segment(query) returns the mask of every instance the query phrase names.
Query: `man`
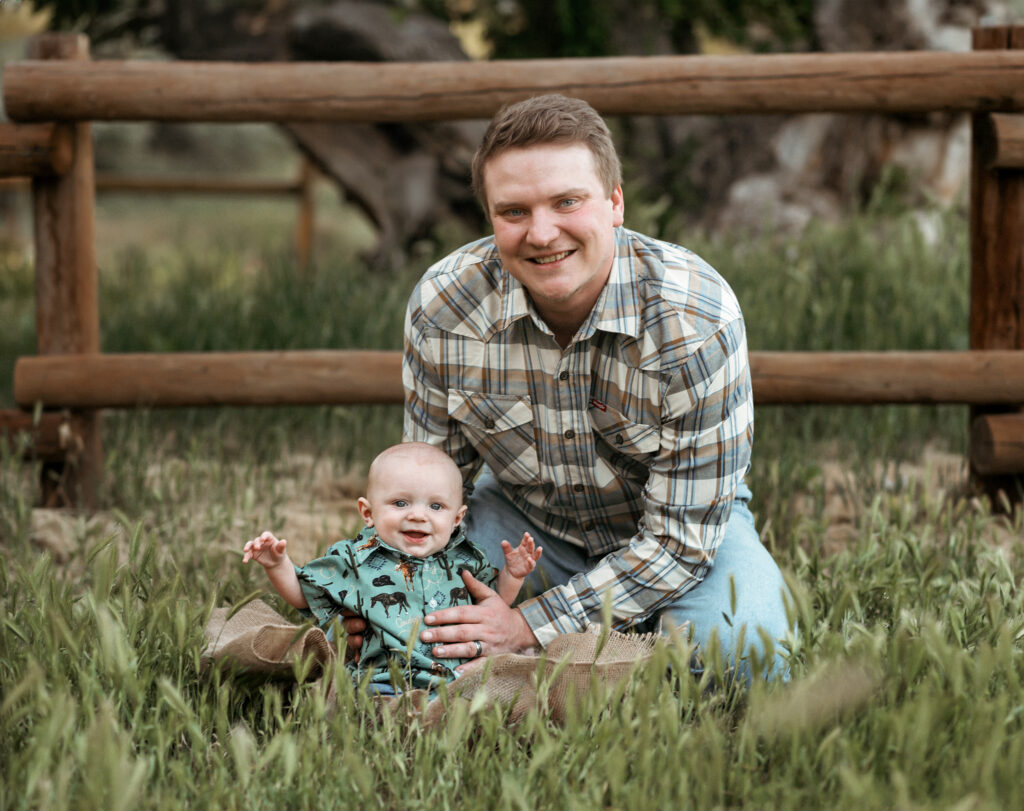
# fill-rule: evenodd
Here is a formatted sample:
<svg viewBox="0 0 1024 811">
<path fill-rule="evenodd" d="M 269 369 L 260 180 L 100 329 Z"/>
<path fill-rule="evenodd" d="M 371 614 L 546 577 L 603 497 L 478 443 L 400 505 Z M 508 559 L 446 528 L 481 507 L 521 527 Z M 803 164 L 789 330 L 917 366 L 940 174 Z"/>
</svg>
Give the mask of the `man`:
<svg viewBox="0 0 1024 811">
<path fill-rule="evenodd" d="M 495 233 L 459 249 L 428 270 L 409 299 L 405 338 L 406 439 L 437 444 L 455 460 L 471 490 L 466 529 L 496 563 L 501 562 L 500 540 L 532 533 L 545 554 L 527 583 L 538 595 L 511 609 L 491 590 L 466 577 L 475 605 L 435 611 L 421 637 L 441 657 L 471 657 L 545 646 L 555 637 L 600 621 L 606 600 L 616 628 L 688 625 L 700 649 L 716 634 L 732 665 L 749 679 L 751 659 L 782 671 L 785 665 L 772 643 L 787 632 L 781 573 L 757 538 L 743 480 L 750 460 L 753 417 L 744 323 L 733 292 L 715 271 L 690 251 L 623 229 L 624 207 L 619 159 L 604 121 L 587 103 L 549 94 L 506 107 L 492 120 L 473 163 L 473 184 Z M 732 650 L 743 626 L 744 650 Z"/>
</svg>

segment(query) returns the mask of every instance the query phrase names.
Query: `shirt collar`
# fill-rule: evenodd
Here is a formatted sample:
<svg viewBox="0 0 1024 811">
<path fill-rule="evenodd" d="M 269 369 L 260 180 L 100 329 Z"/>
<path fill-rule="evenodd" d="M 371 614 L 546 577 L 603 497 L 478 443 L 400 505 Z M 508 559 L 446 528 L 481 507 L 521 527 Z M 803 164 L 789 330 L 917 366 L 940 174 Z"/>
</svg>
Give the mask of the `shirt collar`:
<svg viewBox="0 0 1024 811">
<path fill-rule="evenodd" d="M 640 327 L 639 299 L 629 230 L 619 227 L 615 231 L 615 248 L 609 278 L 591 312 L 580 331 L 581 338 L 587 339 L 597 330 L 620 333 L 633 338 L 639 337 Z M 503 271 L 504 288 L 502 292 L 503 308 L 501 330 L 506 329 L 519 319 L 529 316 L 542 331 L 550 334 L 551 330 L 543 321 L 530 301 L 525 287 L 507 271 Z M 497 261 L 497 250 L 495 246 L 494 257 Z"/>
<path fill-rule="evenodd" d="M 364 527 L 352 541 L 353 552 L 356 563 L 360 564 L 376 553 L 390 553 L 403 559 L 416 562 L 424 562 L 447 554 L 456 547 L 468 541 L 464 527 L 461 523 L 455 529 L 447 545 L 433 554 L 424 558 L 410 555 L 389 545 L 380 539 L 374 527 Z"/>
<path fill-rule="evenodd" d="M 587 339 L 596 331 L 619 333 L 636 339 L 640 333 L 640 309 L 636 265 L 628 230 L 620 227 L 615 230 L 615 251 L 608 280 L 590 315 L 580 331 L 581 338 Z"/>
</svg>

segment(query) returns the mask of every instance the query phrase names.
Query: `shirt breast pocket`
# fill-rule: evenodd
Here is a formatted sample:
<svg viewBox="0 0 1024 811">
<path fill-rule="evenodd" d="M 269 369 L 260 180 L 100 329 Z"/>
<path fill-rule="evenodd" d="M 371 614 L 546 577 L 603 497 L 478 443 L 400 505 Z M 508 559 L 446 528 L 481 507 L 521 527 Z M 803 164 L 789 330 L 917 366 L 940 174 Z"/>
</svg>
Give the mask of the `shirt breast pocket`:
<svg viewBox="0 0 1024 811">
<path fill-rule="evenodd" d="M 498 478 L 503 481 L 522 484 L 533 484 L 539 481 L 540 473 L 534 426 L 534 415 L 529 397 L 509 395 L 488 395 L 477 392 L 448 390 L 448 416 L 459 423 L 463 432 Z"/>
<path fill-rule="evenodd" d="M 589 410 L 592 427 L 601 441 L 597 443 L 599 455 L 622 472 L 635 478 L 640 481 L 645 481 L 648 475 L 650 462 L 660 447 L 660 427 L 635 422 L 609 406 L 601 408 L 592 406 Z"/>
</svg>

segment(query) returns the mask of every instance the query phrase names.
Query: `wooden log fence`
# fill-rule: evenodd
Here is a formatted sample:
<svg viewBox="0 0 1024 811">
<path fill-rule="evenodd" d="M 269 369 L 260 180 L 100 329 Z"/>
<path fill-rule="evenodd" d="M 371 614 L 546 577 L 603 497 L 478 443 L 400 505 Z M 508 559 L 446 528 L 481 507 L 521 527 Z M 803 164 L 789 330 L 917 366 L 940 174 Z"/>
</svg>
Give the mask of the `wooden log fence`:
<svg viewBox="0 0 1024 811">
<path fill-rule="evenodd" d="M 14 377 L 18 405 L 28 410 L 38 402 L 69 409 L 156 407 L 361 404 L 393 404 L 403 402 L 400 351 L 307 350 L 295 351 L 106 354 L 86 356 L 61 355 L 19 358 Z M 926 352 L 752 352 L 750 357 L 754 395 L 758 404 L 872 405 L 924 403 L 989 404 L 1012 405 L 1024 402 L 1024 352 L 1006 351 Z"/>
<path fill-rule="evenodd" d="M 298 209 L 294 236 L 297 266 L 302 269 L 308 268 L 311 257 L 315 215 L 314 182 L 317 174 L 308 160 L 303 160 L 297 177 L 293 179 L 259 179 L 228 177 L 209 177 L 141 176 L 109 173 L 95 175 L 95 193 L 155 195 L 178 194 L 224 196 L 288 196 L 297 198 Z M 0 125 L 0 188 L 31 188 L 31 175 L 62 174 L 66 169 L 62 161 L 70 162 L 70 144 L 66 155 L 54 154 L 52 146 L 43 154 L 43 147 L 40 143 L 35 153 L 29 153 L 29 148 L 6 147 L 20 137 L 15 131 L 30 128 L 48 131 L 68 132 L 66 127 L 58 128 L 53 125 Z"/>
<path fill-rule="evenodd" d="M 699 114 L 840 112 L 913 113 L 939 111 L 971 113 L 973 125 L 971 211 L 971 351 L 854 353 L 755 352 L 750 355 L 756 403 L 959 403 L 972 405 L 971 460 L 973 477 L 984 486 L 1006 486 L 1024 471 L 1024 172 L 1024 49 L 1024 27 L 976 28 L 973 52 L 764 55 L 719 57 L 642 57 L 473 63 L 373 64 L 237 64 L 84 61 L 88 46 L 83 39 L 48 35 L 30 59 L 5 67 L 4 104 L 25 146 L 0 144 L 0 175 L 26 171 L 35 177 L 39 354 L 17 360 L 14 395 L 21 408 L 66 408 L 87 428 L 98 409 L 111 407 L 401 402 L 400 353 L 363 351 L 200 353 L 118 355 L 100 354 L 91 233 L 92 156 L 87 122 L 95 120 L 267 121 L 409 121 L 488 117 L 504 103 L 546 91 L 583 97 L 604 114 Z M 89 499 L 102 461 L 97 431 L 82 443 L 76 481 L 79 498 Z M 66 168 L 53 137 L 69 132 L 73 154 Z"/>
<path fill-rule="evenodd" d="M 146 120 L 232 122 L 275 121 L 423 121 L 490 117 L 502 104 L 549 91 L 581 97 L 606 115 L 854 112 L 921 113 L 937 111 L 1000 112 L 1024 109 L 1024 53 L 978 52 L 821 53 L 726 56 L 667 56 L 473 62 L 377 63 L 227 63 L 130 61 L 96 61 L 85 67 L 30 60 L 9 65 L 4 72 L 4 101 L 8 115 L 16 121 L 90 120 Z"/>
</svg>

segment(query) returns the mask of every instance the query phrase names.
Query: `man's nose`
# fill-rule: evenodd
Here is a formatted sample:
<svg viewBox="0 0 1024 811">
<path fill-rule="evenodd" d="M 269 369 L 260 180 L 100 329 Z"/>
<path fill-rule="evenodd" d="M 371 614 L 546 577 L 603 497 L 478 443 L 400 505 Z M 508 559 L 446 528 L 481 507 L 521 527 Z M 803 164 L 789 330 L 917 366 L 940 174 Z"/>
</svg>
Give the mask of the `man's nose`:
<svg viewBox="0 0 1024 811">
<path fill-rule="evenodd" d="M 558 237 L 559 231 L 554 217 L 550 213 L 542 211 L 534 213 L 531 217 L 527 239 L 531 245 L 544 246 L 551 244 Z"/>
</svg>

